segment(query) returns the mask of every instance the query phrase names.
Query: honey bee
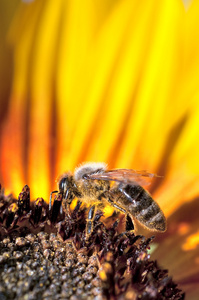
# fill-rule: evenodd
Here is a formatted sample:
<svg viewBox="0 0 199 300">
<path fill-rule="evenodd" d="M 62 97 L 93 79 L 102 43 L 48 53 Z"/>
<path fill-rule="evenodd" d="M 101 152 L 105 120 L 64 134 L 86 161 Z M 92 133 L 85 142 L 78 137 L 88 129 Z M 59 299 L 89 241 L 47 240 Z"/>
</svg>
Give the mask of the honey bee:
<svg viewBox="0 0 199 300">
<path fill-rule="evenodd" d="M 84 163 L 75 170 L 74 174 L 68 173 L 63 174 L 58 181 L 59 192 L 62 196 L 62 207 L 66 214 L 69 214 L 69 206 L 74 198 L 78 198 L 79 207 L 83 201 L 88 204 L 89 208 L 87 220 L 86 233 L 88 235 L 93 231 L 93 221 L 95 216 L 96 208 L 102 209 L 104 207 L 108 204 L 132 219 L 136 219 L 144 226 L 151 230 L 162 231 L 166 231 L 166 220 L 164 215 L 158 204 L 154 201 L 152 197 L 141 185 L 146 185 L 148 179 L 154 177 L 159 177 L 155 174 L 149 173 L 146 171 L 138 171 L 131 169 L 123 169 L 107 170 L 107 167 L 105 163 Z M 51 198 L 50 200 L 50 208 L 51 206 Z"/>
</svg>

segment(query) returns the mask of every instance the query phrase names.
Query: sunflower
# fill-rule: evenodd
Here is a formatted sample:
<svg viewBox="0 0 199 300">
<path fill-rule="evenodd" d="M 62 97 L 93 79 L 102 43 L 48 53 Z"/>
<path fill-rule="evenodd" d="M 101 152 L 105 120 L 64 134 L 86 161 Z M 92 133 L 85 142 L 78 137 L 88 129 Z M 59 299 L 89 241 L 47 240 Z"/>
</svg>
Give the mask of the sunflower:
<svg viewBox="0 0 199 300">
<path fill-rule="evenodd" d="M 31 198 L 42 197 L 48 201 L 50 192 L 56 187 L 55 179 L 66 170 L 71 170 L 84 161 L 104 161 L 112 168 L 130 168 L 144 170 L 161 175 L 161 179 L 154 180 L 149 188 L 154 198 L 160 205 L 168 220 L 168 231 L 161 235 L 156 235 L 152 257 L 156 258 L 162 266 L 169 269 L 173 277 L 187 293 L 188 299 L 197 299 L 199 276 L 199 261 L 198 250 L 199 240 L 197 211 L 198 207 L 199 153 L 198 131 L 199 119 L 198 83 L 199 57 L 198 52 L 199 38 L 197 30 L 199 5 L 196 0 L 188 3 L 185 7 L 181 0 L 151 1 L 111 0 L 63 1 L 43 0 L 25 1 L 13 0 L 12 4 L 5 1 L 1 1 L 1 42 L 3 46 L 0 55 L 1 64 L 0 69 L 1 82 L 0 89 L 1 100 L 0 113 L 0 180 L 7 192 L 13 192 L 18 195 L 25 183 L 31 187 Z"/>
</svg>

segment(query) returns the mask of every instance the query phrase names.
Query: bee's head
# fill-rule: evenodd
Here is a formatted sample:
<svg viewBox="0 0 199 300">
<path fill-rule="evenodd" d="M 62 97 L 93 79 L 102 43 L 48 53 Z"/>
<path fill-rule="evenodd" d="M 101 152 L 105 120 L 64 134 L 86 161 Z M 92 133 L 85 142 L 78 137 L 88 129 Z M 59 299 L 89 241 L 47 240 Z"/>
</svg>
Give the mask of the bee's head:
<svg viewBox="0 0 199 300">
<path fill-rule="evenodd" d="M 63 174 L 59 180 L 58 178 L 58 183 L 59 191 L 60 193 L 65 194 L 67 190 L 71 188 L 72 187 L 72 183 L 71 176 L 68 174 L 64 174 L 64 176 Z"/>
<path fill-rule="evenodd" d="M 65 199 L 67 198 L 70 202 L 70 200 L 72 201 L 77 195 L 77 188 L 72 175 L 67 173 L 63 175 L 62 176 L 58 181 L 59 192 L 62 194 Z"/>
</svg>

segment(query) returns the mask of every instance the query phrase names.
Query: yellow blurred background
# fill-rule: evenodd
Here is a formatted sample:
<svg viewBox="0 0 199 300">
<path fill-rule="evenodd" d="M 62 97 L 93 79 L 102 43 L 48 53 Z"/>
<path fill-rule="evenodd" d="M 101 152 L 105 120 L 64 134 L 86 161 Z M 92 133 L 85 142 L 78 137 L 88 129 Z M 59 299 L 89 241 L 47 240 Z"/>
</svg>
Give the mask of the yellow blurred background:
<svg viewBox="0 0 199 300">
<path fill-rule="evenodd" d="M 1 21 L 0 88 L 1 103 L 0 110 L 0 181 L 7 190 L 18 194 L 24 184 L 30 184 L 32 198 L 39 196 L 49 199 L 49 194 L 56 186 L 55 179 L 66 170 L 72 170 L 83 161 L 104 161 L 112 168 L 125 168 L 144 169 L 165 176 L 163 180 L 152 185 L 151 190 L 168 215 L 179 205 L 178 199 L 181 194 L 181 202 L 190 199 L 198 193 L 198 138 L 198 34 L 195 30 L 197 23 L 198 2 L 194 1 L 186 10 L 181 0 L 163 1 L 113 1 L 89 0 L 84 2 L 80 1 L 50 0 L 14 1 L 1 1 L 0 6 Z"/>
</svg>

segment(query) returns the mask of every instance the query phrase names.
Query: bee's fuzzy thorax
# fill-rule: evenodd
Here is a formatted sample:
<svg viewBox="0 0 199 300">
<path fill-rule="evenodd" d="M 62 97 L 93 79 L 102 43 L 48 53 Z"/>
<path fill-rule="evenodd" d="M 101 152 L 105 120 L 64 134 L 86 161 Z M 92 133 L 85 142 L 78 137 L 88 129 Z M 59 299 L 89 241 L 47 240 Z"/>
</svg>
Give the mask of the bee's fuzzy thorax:
<svg viewBox="0 0 199 300">
<path fill-rule="evenodd" d="M 74 175 L 74 179 L 77 181 L 81 179 L 82 179 L 83 175 L 90 173 L 101 172 L 105 171 L 107 168 L 107 164 L 106 164 L 102 162 L 87 162 L 80 165 L 80 166 L 75 169 Z"/>
</svg>

